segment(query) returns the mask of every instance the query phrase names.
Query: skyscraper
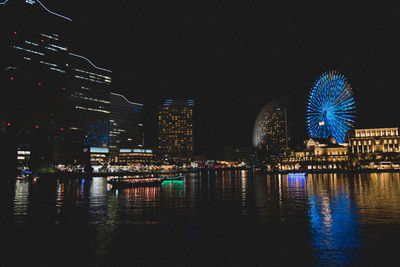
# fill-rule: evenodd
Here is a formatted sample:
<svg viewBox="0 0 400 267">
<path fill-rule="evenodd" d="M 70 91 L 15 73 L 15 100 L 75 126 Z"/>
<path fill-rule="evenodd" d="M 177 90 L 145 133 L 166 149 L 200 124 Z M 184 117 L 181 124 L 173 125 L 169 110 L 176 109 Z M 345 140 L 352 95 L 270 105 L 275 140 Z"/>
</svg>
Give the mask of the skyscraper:
<svg viewBox="0 0 400 267">
<path fill-rule="evenodd" d="M 278 156 L 283 155 L 285 150 L 288 146 L 289 140 L 288 132 L 287 107 L 287 99 L 275 99 L 265 105 L 258 115 L 255 122 L 253 132 L 253 145 L 260 151 L 264 151 L 266 155 L 273 156 Z"/>
<path fill-rule="evenodd" d="M 111 100 L 110 129 L 109 133 L 110 141 L 110 153 L 117 153 L 121 149 L 129 149 L 142 148 L 144 144 L 143 133 L 142 112 L 143 104 L 135 103 L 130 101 L 120 94 L 115 93 L 111 93 Z"/>
<path fill-rule="evenodd" d="M 110 109 L 111 77 L 112 71 L 107 69 L 103 68 L 97 66 L 85 57 L 74 53 L 69 53 L 68 61 L 68 72 L 69 86 L 66 92 L 70 98 L 69 107 L 69 130 L 77 131 L 83 134 L 84 145 L 87 147 L 107 147 L 109 144 L 109 127 Z"/>
<path fill-rule="evenodd" d="M 169 99 L 164 102 L 163 106 L 159 107 L 158 122 L 159 130 L 158 145 L 159 152 L 164 158 L 173 159 L 188 159 L 192 157 L 193 151 L 193 116 L 194 100 L 180 101 Z"/>
<path fill-rule="evenodd" d="M 1 48 L 1 64 L 2 97 L 0 108 L 7 126 L 5 131 L 16 140 L 17 148 L 32 151 L 32 160 L 40 162 L 46 161 L 61 162 L 78 161 L 82 160 L 83 145 L 92 146 L 108 146 L 108 123 L 110 112 L 111 71 L 97 66 L 88 59 L 72 51 L 67 33 L 71 32 L 72 26 L 70 18 L 47 8 L 42 1 L 2 1 L 0 5 L 0 15 L 5 31 L 0 41 Z"/>
</svg>

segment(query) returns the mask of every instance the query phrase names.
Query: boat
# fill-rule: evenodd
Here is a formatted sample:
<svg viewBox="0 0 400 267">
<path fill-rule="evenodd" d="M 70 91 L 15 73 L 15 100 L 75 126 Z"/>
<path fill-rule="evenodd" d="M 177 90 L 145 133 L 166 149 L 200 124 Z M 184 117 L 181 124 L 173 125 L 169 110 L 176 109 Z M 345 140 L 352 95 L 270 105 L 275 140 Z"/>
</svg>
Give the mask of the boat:
<svg viewBox="0 0 400 267">
<path fill-rule="evenodd" d="M 120 188 L 139 187 L 152 187 L 161 185 L 161 183 L 165 180 L 157 178 L 150 177 L 148 178 L 113 178 L 107 181 L 107 182 L 113 186 L 113 188 Z"/>
<path fill-rule="evenodd" d="M 163 179 L 163 181 L 170 181 L 179 180 L 183 180 L 183 175 L 178 175 L 180 176 L 163 176 L 158 178 Z"/>
</svg>

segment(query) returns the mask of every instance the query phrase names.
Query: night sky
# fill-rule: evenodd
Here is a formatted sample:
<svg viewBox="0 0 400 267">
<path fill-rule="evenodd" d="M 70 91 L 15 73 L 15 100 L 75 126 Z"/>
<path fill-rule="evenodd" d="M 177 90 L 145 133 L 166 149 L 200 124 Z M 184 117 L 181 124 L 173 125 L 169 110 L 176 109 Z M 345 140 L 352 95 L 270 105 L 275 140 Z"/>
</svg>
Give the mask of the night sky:
<svg viewBox="0 0 400 267">
<path fill-rule="evenodd" d="M 222 145 L 250 146 L 253 124 L 258 112 L 273 98 L 290 95 L 296 115 L 289 119 L 293 122 L 295 138 L 300 141 L 306 137 L 305 116 L 305 104 L 309 90 L 318 76 L 326 70 L 336 69 L 348 78 L 353 88 L 357 107 L 356 127 L 381 127 L 400 126 L 398 104 L 400 99 L 398 91 L 399 63 L 399 9 L 378 1 L 325 1 L 221 1 L 74 1 L 43 0 L 49 8 L 72 18 L 74 34 L 73 47 L 99 65 L 113 70 L 113 82 L 115 91 L 122 93 L 129 99 L 145 104 L 146 146 L 154 146 L 156 138 L 156 108 L 167 98 L 196 100 L 195 148 L 198 153 L 212 156 L 217 154 Z"/>
</svg>

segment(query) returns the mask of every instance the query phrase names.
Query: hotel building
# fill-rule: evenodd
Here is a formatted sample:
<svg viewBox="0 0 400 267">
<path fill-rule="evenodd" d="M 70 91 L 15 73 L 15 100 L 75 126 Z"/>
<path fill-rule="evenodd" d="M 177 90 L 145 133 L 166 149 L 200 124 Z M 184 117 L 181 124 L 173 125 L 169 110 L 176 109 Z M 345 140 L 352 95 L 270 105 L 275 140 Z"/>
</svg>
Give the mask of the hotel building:
<svg viewBox="0 0 400 267">
<path fill-rule="evenodd" d="M 180 101 L 171 100 L 169 99 L 159 108 L 158 119 L 158 126 L 159 130 L 158 145 L 159 154 L 161 155 L 163 160 L 178 159 L 190 159 L 193 154 L 193 116 L 194 100 Z"/>
<path fill-rule="evenodd" d="M 265 105 L 258 115 L 255 122 L 253 132 L 253 144 L 261 154 L 264 154 L 268 156 L 283 156 L 285 151 L 288 147 L 289 140 L 288 133 L 287 108 L 287 99 L 275 99 Z"/>
<path fill-rule="evenodd" d="M 362 129 L 355 129 L 349 136 L 349 140 L 351 153 L 355 154 L 364 153 L 381 153 L 400 152 L 399 147 L 400 142 L 399 127 L 394 127 L 390 128 L 384 128 Z"/>
</svg>

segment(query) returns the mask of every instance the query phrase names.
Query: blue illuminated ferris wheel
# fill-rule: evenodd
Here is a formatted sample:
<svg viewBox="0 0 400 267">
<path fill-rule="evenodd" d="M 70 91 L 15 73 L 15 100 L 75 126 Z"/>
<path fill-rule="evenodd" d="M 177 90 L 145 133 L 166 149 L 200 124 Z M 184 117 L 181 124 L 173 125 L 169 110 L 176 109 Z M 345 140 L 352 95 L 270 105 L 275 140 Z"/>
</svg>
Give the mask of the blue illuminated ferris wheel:
<svg viewBox="0 0 400 267">
<path fill-rule="evenodd" d="M 348 130 L 352 129 L 354 121 L 355 103 L 351 87 L 346 77 L 336 71 L 327 71 L 318 78 L 314 84 L 311 90 L 307 104 L 306 114 L 306 118 L 308 129 L 309 137 L 328 138 L 330 135 L 334 137 L 337 143 L 345 143 L 345 135 Z"/>
</svg>

